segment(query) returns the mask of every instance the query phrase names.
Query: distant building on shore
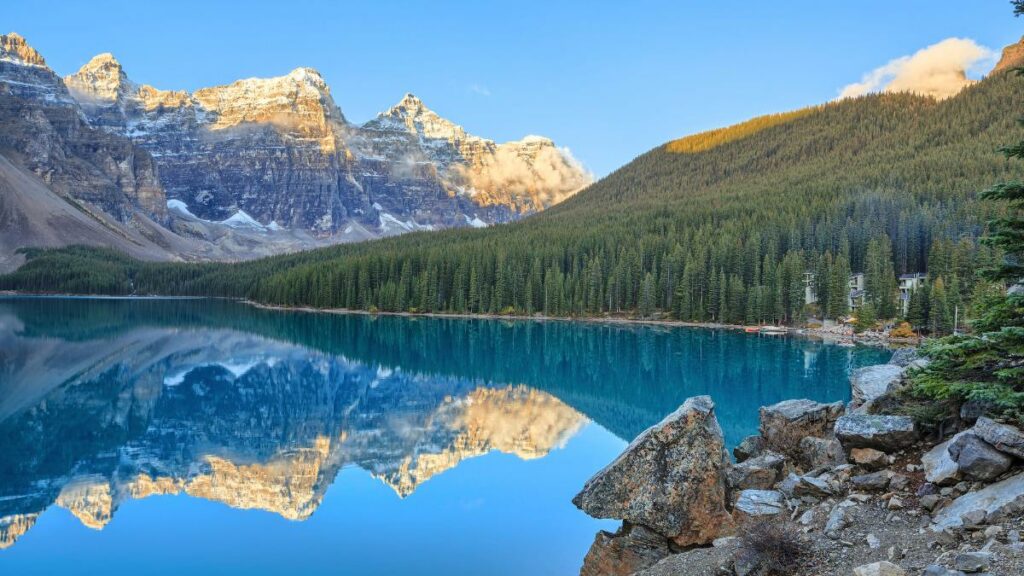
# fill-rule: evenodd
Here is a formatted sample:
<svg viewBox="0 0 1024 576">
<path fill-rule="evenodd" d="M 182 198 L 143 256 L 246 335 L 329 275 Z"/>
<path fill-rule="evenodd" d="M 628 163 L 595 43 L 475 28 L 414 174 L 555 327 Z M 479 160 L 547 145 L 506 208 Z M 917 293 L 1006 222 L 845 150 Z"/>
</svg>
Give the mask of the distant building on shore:
<svg viewBox="0 0 1024 576">
<path fill-rule="evenodd" d="M 804 275 L 805 297 L 805 305 L 814 304 L 818 302 L 818 298 L 816 290 L 815 274 L 812 272 L 805 272 Z"/>
<path fill-rule="evenodd" d="M 866 294 L 865 291 L 865 277 L 864 273 L 852 273 L 849 278 L 849 283 L 848 306 L 851 311 L 859 309 L 864 303 Z"/>
<path fill-rule="evenodd" d="M 927 277 L 926 273 L 917 272 L 913 273 L 903 274 L 899 276 L 899 286 L 901 311 L 904 316 L 908 313 L 911 294 L 924 285 Z"/>
</svg>

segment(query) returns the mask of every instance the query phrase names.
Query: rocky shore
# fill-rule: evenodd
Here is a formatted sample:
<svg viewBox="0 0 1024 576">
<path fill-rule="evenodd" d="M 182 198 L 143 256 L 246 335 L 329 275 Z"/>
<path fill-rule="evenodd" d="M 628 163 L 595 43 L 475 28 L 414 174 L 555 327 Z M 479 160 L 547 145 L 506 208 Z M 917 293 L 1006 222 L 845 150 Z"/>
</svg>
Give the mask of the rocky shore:
<svg viewBox="0 0 1024 576">
<path fill-rule="evenodd" d="M 799 398 L 760 408 L 760 434 L 743 439 L 729 459 L 710 396 L 691 397 L 676 411 L 637 437 L 617 459 L 590 479 L 572 502 L 590 516 L 623 521 L 616 533 L 599 532 L 585 558 L 580 576 L 778 575 L 949 576 L 968 574 L 1024 575 L 1024 431 L 967 410 L 945 434 L 928 430 L 909 416 L 889 412 L 893 395 L 905 385 L 908 372 L 927 363 L 913 348 L 897 350 L 889 364 L 866 367 L 851 374 L 851 402 L 826 404 Z"/>
</svg>

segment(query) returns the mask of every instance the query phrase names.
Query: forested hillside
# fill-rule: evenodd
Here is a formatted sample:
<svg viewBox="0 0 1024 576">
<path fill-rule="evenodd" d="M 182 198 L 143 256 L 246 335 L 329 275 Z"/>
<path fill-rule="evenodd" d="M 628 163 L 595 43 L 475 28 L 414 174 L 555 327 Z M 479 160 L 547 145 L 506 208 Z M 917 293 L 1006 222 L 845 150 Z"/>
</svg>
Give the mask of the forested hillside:
<svg viewBox="0 0 1024 576">
<path fill-rule="evenodd" d="M 646 153 L 562 204 L 518 223 L 483 229 L 420 233 L 237 264 L 152 264 L 87 250 L 36 252 L 19 271 L 0 279 L 0 288 L 81 292 L 187 294 L 242 297 L 273 304 L 361 309 L 566 315 L 629 314 L 736 323 L 795 322 L 812 313 L 835 318 L 845 314 L 848 272 L 867 271 L 871 306 L 883 318 L 896 315 L 895 274 L 928 271 L 930 291 L 914 308 L 917 324 L 943 330 L 950 307 L 968 303 L 976 283 L 973 270 L 999 256 L 976 240 L 998 207 L 976 200 L 976 192 L 990 183 L 1024 174 L 996 152 L 1007 140 L 1024 132 L 1012 119 L 1021 108 L 1022 78 L 998 73 L 944 102 L 905 94 L 872 95 L 764 118 L 673 142 Z M 804 303 L 804 272 L 814 273 L 819 303 L 809 310 Z"/>
</svg>

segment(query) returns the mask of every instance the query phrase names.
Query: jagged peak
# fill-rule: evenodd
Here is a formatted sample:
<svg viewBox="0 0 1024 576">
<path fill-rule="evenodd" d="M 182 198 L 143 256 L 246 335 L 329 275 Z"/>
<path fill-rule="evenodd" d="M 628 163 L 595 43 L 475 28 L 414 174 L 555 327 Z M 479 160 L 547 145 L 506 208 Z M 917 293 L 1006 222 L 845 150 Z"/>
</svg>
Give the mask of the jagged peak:
<svg viewBox="0 0 1024 576">
<path fill-rule="evenodd" d="M 40 53 L 29 45 L 24 37 L 14 31 L 4 35 L 0 35 L 0 59 L 18 62 L 18 63 L 33 66 L 46 67 L 46 62 Z"/>
<path fill-rule="evenodd" d="M 531 134 L 526 136 L 519 140 L 514 142 L 521 144 L 546 145 L 554 145 L 553 140 L 549 138 L 544 136 L 536 135 Z"/>
<path fill-rule="evenodd" d="M 111 65 L 121 67 L 120 63 L 112 53 L 108 52 L 104 52 L 96 55 L 85 65 L 81 68 L 84 69 Z"/>
<path fill-rule="evenodd" d="M 399 102 L 396 106 L 400 106 L 408 108 L 422 108 L 426 109 L 421 99 L 416 96 L 411 92 L 407 92 Z"/>
<path fill-rule="evenodd" d="M 1000 59 L 991 73 L 997 73 L 1024 65 L 1024 36 L 1019 42 L 1005 46 Z"/>
<path fill-rule="evenodd" d="M 400 130 L 422 137 L 435 139 L 462 140 L 477 138 L 467 134 L 461 126 L 441 116 L 425 105 L 421 99 L 412 93 L 406 93 L 399 102 L 387 110 L 378 114 L 376 118 L 366 123 L 364 127 L 371 129 Z"/>
<path fill-rule="evenodd" d="M 109 51 L 97 55 L 92 58 L 75 73 L 64 78 L 65 83 L 76 98 L 81 99 L 108 101 L 115 101 L 124 93 L 135 89 L 134 85 L 130 82 L 120 62 Z"/>
<path fill-rule="evenodd" d="M 307 67 L 297 67 L 285 75 L 272 77 L 253 77 L 237 80 L 230 84 L 201 88 L 194 93 L 198 98 L 205 99 L 215 94 L 225 94 L 240 91 L 257 91 L 270 90 L 283 85 L 298 85 L 301 89 L 310 88 L 319 93 L 322 98 L 331 101 L 331 105 L 334 105 L 330 93 L 330 89 L 320 72 L 313 68 Z"/>
<path fill-rule="evenodd" d="M 288 74 L 287 77 L 293 79 L 305 82 L 311 82 L 326 87 L 326 83 L 321 73 L 316 69 L 309 67 L 297 67 Z"/>
</svg>

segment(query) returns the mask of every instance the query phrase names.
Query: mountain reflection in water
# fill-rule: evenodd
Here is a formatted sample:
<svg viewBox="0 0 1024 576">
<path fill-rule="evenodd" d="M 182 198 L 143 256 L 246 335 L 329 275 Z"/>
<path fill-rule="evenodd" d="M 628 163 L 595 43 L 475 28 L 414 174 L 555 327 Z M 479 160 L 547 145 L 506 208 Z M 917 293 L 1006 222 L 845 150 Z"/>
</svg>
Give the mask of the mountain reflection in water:
<svg viewBox="0 0 1024 576">
<path fill-rule="evenodd" d="M 327 490 L 346 466 L 361 468 L 405 499 L 427 481 L 473 457 L 496 451 L 534 460 L 564 446 L 590 421 L 626 441 L 677 407 L 688 396 L 711 393 L 730 445 L 757 428 L 757 407 L 787 398 L 843 399 L 849 393 L 845 377 L 852 368 L 881 360 L 885 352 L 785 338 L 766 339 L 721 331 L 585 324 L 292 313 L 262 310 L 226 301 L 0 298 L 0 548 L 11 547 L 54 504 L 67 509 L 85 526 L 102 530 L 125 502 L 154 495 L 185 494 L 242 509 L 261 509 L 301 522 L 316 512 Z"/>
</svg>

